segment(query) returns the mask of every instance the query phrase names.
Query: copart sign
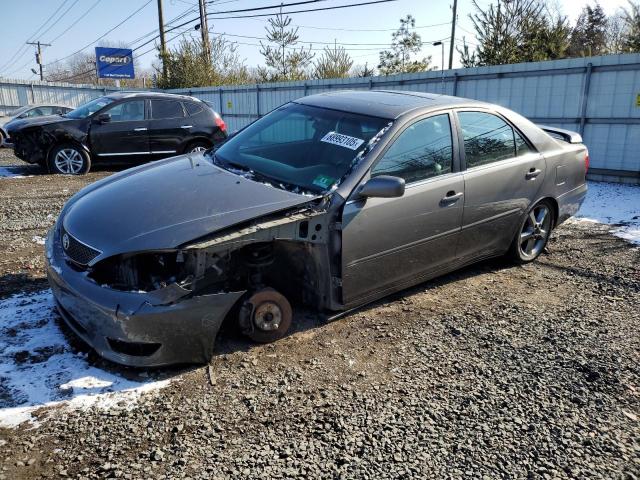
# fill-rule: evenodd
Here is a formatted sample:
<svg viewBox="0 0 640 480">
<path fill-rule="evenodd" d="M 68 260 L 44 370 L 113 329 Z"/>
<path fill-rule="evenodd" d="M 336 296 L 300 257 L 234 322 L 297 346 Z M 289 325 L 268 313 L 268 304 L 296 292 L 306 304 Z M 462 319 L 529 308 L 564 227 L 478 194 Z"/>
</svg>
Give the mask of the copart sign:
<svg viewBox="0 0 640 480">
<path fill-rule="evenodd" d="M 95 47 L 96 57 L 96 63 L 99 78 L 113 78 L 117 79 L 126 78 L 135 78 L 132 51 L 131 49 Z"/>
</svg>

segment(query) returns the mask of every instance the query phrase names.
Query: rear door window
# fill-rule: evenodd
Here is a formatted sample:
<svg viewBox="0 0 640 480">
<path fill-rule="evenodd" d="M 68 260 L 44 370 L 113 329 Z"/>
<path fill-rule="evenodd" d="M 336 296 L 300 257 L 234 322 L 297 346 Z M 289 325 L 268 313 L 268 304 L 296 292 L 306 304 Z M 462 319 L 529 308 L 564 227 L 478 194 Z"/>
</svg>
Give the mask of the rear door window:
<svg viewBox="0 0 640 480">
<path fill-rule="evenodd" d="M 151 101 L 151 119 L 159 119 L 182 118 L 184 117 L 184 111 L 181 102 L 172 100 L 167 100 L 155 99 Z"/>
<path fill-rule="evenodd" d="M 513 128 L 498 116 L 484 112 L 458 111 L 459 120 L 464 142 L 466 167 L 471 168 L 515 157 L 516 153 L 516 148 Z"/>
</svg>

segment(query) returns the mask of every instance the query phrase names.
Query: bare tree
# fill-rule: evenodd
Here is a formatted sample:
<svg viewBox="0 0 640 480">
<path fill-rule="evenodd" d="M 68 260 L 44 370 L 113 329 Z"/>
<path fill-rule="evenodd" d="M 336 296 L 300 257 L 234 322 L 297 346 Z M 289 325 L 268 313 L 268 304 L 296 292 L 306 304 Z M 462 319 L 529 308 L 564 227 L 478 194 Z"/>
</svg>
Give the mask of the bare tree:
<svg viewBox="0 0 640 480">
<path fill-rule="evenodd" d="M 81 52 L 73 56 L 63 62 L 56 62 L 45 69 L 45 78 L 47 81 L 60 82 L 64 82 L 76 84 L 98 84 L 108 86 L 115 86 L 115 79 L 104 78 L 100 79 L 97 78 L 95 53 Z M 142 69 L 139 61 L 134 54 L 133 59 L 136 78 L 132 79 L 121 79 L 119 84 L 123 87 L 142 87 L 150 84 L 150 72 Z M 129 48 L 125 42 L 102 41 L 97 47 L 125 48 Z"/>
<path fill-rule="evenodd" d="M 625 18 L 625 13 L 623 9 L 619 9 L 607 19 L 607 24 L 605 38 L 607 52 L 611 54 L 617 54 L 623 52 L 625 38 L 627 34 L 627 24 Z"/>
<path fill-rule="evenodd" d="M 368 65 L 368 61 L 363 65 L 357 65 L 352 68 L 350 75 L 353 77 L 359 77 L 361 78 L 374 76 L 376 73 L 375 68 L 370 68 Z"/>
<path fill-rule="evenodd" d="M 625 29 L 622 42 L 622 53 L 640 52 L 640 3 L 634 3 L 633 1 L 629 0 L 629 8 L 623 9 L 623 13 L 625 25 Z"/>
</svg>

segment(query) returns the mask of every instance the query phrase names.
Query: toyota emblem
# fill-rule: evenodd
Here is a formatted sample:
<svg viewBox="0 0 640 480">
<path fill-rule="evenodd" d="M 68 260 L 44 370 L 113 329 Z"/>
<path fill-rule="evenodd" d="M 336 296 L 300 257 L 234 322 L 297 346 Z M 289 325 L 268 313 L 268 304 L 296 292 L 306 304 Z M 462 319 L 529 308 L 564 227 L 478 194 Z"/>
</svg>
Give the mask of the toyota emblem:
<svg viewBox="0 0 640 480">
<path fill-rule="evenodd" d="M 70 240 L 68 234 L 64 233 L 62 238 L 62 242 L 64 250 L 67 250 L 69 247 Z"/>
</svg>

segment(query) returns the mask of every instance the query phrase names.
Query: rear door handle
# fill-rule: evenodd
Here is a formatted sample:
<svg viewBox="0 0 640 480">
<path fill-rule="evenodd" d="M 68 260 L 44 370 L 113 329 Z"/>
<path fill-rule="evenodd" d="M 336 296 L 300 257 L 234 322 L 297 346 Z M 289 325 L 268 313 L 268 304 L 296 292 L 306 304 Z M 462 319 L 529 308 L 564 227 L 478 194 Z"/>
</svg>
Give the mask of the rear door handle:
<svg viewBox="0 0 640 480">
<path fill-rule="evenodd" d="M 527 172 L 526 176 L 525 174 L 526 179 L 533 179 L 535 178 L 543 172 L 539 169 L 532 168 Z"/>
<path fill-rule="evenodd" d="M 147 128 L 146 127 L 143 127 L 139 128 L 135 128 L 134 131 L 138 132 L 143 131 L 147 131 Z"/>
<path fill-rule="evenodd" d="M 461 198 L 463 197 L 464 193 L 462 192 L 449 191 L 446 196 L 441 199 L 441 203 L 445 204 L 449 204 L 455 202 Z"/>
<path fill-rule="evenodd" d="M 184 125 L 179 128 L 188 129 L 194 127 L 191 125 Z"/>
</svg>

